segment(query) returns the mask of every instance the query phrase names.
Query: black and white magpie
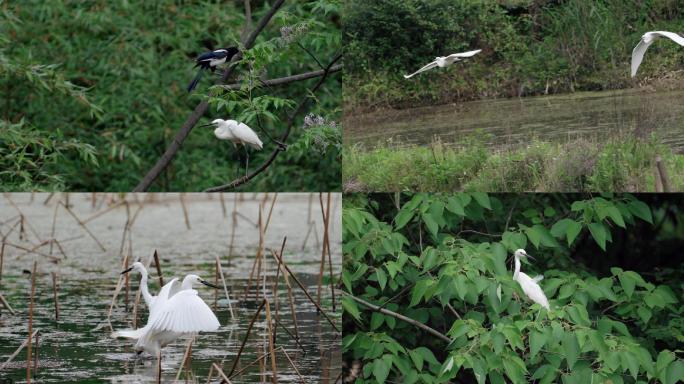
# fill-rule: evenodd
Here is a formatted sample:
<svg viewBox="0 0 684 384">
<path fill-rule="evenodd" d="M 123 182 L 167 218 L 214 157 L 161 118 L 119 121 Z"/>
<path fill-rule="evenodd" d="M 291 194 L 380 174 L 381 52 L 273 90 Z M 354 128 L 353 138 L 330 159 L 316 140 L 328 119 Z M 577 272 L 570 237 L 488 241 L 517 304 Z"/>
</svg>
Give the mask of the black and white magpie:
<svg viewBox="0 0 684 384">
<path fill-rule="evenodd" d="M 209 69 L 214 72 L 217 66 L 230 61 L 235 54 L 239 53 L 238 47 L 229 47 L 227 48 L 219 49 L 204 53 L 197 58 L 195 67 L 200 67 L 197 75 L 188 86 L 188 92 L 190 92 L 194 89 L 201 78 L 204 70 Z"/>
</svg>

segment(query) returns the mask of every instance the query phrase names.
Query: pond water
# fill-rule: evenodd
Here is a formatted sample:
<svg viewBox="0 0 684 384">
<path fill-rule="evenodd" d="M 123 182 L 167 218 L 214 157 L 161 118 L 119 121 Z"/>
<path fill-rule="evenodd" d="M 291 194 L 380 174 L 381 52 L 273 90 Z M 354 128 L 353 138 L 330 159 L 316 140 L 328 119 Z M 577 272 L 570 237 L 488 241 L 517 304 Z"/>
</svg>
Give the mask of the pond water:
<svg viewBox="0 0 684 384">
<path fill-rule="evenodd" d="M 57 211 L 54 237 L 50 237 L 56 201 L 64 200 L 63 195 L 54 195 L 46 205 L 47 194 L 9 194 L 16 208 L 4 197 L 0 197 L 0 235 L 6 243 L 1 270 L 0 291 L 18 313 L 14 315 L 0 308 L 0 367 L 27 337 L 30 275 L 34 260 L 38 261 L 33 328 L 39 330 L 38 369 L 32 375 L 37 382 L 100 382 L 123 383 L 156 382 L 156 360 L 150 357 L 136 358 L 130 341 L 111 339 L 107 316 L 122 267 L 121 246 L 124 226 L 127 219 L 126 208 L 121 205 L 86 223 L 87 228 L 106 250 L 101 250 L 97 244 L 61 205 Z M 217 195 L 184 195 L 190 229 L 186 225 L 179 195 L 155 195 L 151 202 L 149 196 L 128 194 L 130 218 L 141 207 L 124 246 L 132 245 L 133 257 L 147 263 L 154 249 L 159 252 L 164 280 L 194 272 L 212 282 L 216 279 L 215 257 L 220 256 L 236 319 L 231 321 L 226 294 L 205 286 L 195 287 L 203 299 L 213 308 L 221 324 L 219 331 L 199 334 L 193 344 L 189 368 L 181 373 L 179 382 L 206 382 L 211 363 L 218 363 L 227 375 L 234 362 L 248 326 L 262 300 L 255 299 L 255 288 L 248 297 L 244 295 L 259 243 L 259 204 L 264 201 L 264 223 L 274 195 L 246 194 L 240 196 L 224 194 L 226 216 Z M 306 382 L 333 383 L 341 372 L 341 336 L 324 318 L 291 279 L 300 345 L 284 329 L 295 331 L 284 279 L 280 273 L 278 289 L 280 325 L 277 330 L 276 347 L 283 347 Z M 287 236 L 284 260 L 315 300 L 318 285 L 323 229 L 318 194 L 278 194 L 264 240 L 265 249 L 280 249 L 283 238 Z M 241 375 L 231 379 L 233 383 L 271 382 L 271 362 L 248 365 L 268 350 L 265 311 L 261 311 L 239 361 L 238 370 L 247 367 Z M 333 274 L 338 277 L 341 269 L 340 194 L 332 194 L 329 232 Z M 74 214 L 83 220 L 107 208 L 106 200 L 119 201 L 119 195 L 97 195 L 94 207 L 91 194 L 70 194 L 68 201 Z M 140 276 L 133 272 L 130 287 L 128 311 L 125 304 L 125 289 L 120 292 L 111 316 L 113 330 L 132 327 L 132 311 Z M 184 338 L 164 348 L 162 360 L 162 382 L 174 382 L 182 362 L 187 342 Z M 264 288 L 275 317 L 273 287 L 277 267 L 270 253 L 266 252 L 259 286 Z M 26 352 L 25 348 L 0 373 L 0 381 L 9 379 L 26 383 Z M 300 382 L 299 376 L 282 352 L 276 351 L 278 382 Z M 336 311 L 332 310 L 332 298 L 329 288 L 322 290 L 322 306 L 341 330 L 341 309 L 336 296 Z M 59 240 L 66 258 L 55 244 L 51 255 L 60 259 L 51 261 L 49 244 L 36 249 L 44 255 L 29 254 L 13 246 L 31 248 L 48 238 Z M 58 281 L 59 322 L 55 320 L 52 273 L 56 273 Z M 159 288 L 155 266 L 152 262 L 149 286 L 153 295 Z M 140 302 L 138 324 L 147 322 L 147 308 Z M 232 255 L 229 259 L 233 216 L 237 217 Z M 21 235 L 17 207 L 25 215 L 24 231 Z M 213 382 L 218 382 L 215 372 Z"/>
<path fill-rule="evenodd" d="M 621 135 L 648 137 L 652 133 L 679 152 L 684 152 L 684 91 L 650 92 L 638 89 L 631 90 L 579 93 L 567 95 L 486 100 L 399 110 L 383 110 L 370 113 L 345 116 L 345 139 L 348 144 L 362 143 L 367 146 L 390 143 L 402 145 L 424 145 L 438 140 L 443 143 L 457 145 L 466 137 L 484 133 L 490 145 L 501 146 L 524 144 L 533 138 L 558 142 L 580 139 L 597 140 L 601 141 Z"/>
</svg>

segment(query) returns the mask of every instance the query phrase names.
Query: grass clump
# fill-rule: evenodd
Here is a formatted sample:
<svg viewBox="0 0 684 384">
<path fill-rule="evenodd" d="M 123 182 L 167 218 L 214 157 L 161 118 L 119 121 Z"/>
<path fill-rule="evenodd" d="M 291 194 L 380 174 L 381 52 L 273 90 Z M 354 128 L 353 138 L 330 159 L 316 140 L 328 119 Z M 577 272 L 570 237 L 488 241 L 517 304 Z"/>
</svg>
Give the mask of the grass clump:
<svg viewBox="0 0 684 384">
<path fill-rule="evenodd" d="M 672 190 L 684 190 L 684 155 L 675 153 L 667 146 L 658 142 L 655 136 L 646 141 L 631 138 L 613 139 L 607 142 L 599 142 L 580 139 L 562 143 L 554 143 L 536 139 L 524 148 L 503 147 L 492 151 L 482 139 L 470 139 L 466 146 L 452 147 L 436 142 L 428 146 L 381 146 L 368 150 L 359 145 L 346 147 L 343 156 L 343 178 L 344 188 L 346 192 L 414 190 L 422 191 L 483 190 L 502 192 L 562 192 L 617 191 L 640 192 L 655 191 L 656 179 L 656 157 L 660 154 Z"/>
</svg>

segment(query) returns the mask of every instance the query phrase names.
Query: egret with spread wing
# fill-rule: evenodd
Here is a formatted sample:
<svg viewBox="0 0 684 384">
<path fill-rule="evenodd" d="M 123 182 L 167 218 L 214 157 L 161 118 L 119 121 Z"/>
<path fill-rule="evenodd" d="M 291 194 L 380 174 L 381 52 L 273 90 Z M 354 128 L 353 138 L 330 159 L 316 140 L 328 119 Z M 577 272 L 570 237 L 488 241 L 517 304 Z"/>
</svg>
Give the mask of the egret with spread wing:
<svg viewBox="0 0 684 384">
<path fill-rule="evenodd" d="M 480 49 L 461 53 L 457 53 L 444 57 L 436 57 L 434 61 L 431 62 L 419 69 L 415 72 L 409 75 L 403 75 L 407 79 L 412 77 L 415 75 L 433 68 L 438 67 L 445 67 L 452 64 L 465 58 L 469 58 L 477 54 L 482 51 Z"/>
<path fill-rule="evenodd" d="M 635 77 L 642 61 L 645 53 L 649 46 L 656 40 L 662 37 L 666 37 L 673 41 L 681 46 L 684 46 L 684 37 L 672 32 L 662 31 L 651 31 L 653 32 L 648 32 L 643 35 L 640 41 L 633 50 L 631 64 L 631 77 Z"/>
<path fill-rule="evenodd" d="M 246 161 L 245 172 L 248 173 L 249 157 L 249 153 L 247 149 L 247 145 L 257 150 L 261 150 L 263 148 L 263 144 L 256 133 L 250 127 L 243 123 L 232 120 L 215 119 L 210 123 L 202 126 L 217 126 L 214 130 L 214 134 L 218 139 L 231 141 L 237 148 L 238 143 L 244 147 L 246 155 Z"/>
</svg>

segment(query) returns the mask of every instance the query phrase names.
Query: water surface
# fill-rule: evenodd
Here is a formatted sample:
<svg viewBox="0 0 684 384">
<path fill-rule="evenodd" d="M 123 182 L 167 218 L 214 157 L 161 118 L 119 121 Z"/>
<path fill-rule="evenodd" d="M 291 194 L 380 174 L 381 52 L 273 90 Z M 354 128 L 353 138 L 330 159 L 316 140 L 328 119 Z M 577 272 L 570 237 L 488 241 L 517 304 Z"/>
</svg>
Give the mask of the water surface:
<svg viewBox="0 0 684 384">
<path fill-rule="evenodd" d="M 66 260 L 54 246 L 52 254 L 58 261 L 9 247 L 5 248 L 0 290 L 17 312 L 15 316 L 2 309 L 0 313 L 0 366 L 27 337 L 28 299 L 30 292 L 30 275 L 22 272 L 31 269 L 34 259 L 38 261 L 33 328 L 40 330 L 37 381 L 46 383 L 79 381 L 84 382 L 134 383 L 156 381 L 156 362 L 150 358 L 137 359 L 128 341 L 112 339 L 106 318 L 121 268 L 120 246 L 127 216 L 125 207 L 121 206 L 87 223 L 87 227 L 107 250 L 102 250 L 61 206 L 58 211 L 54 237 L 61 240 Z M 226 218 L 217 195 L 210 199 L 205 195 L 186 195 L 190 230 L 186 226 L 178 195 L 156 196 L 154 200 L 145 202 L 132 228 L 131 242 L 134 258 L 147 262 L 153 249 L 159 250 L 164 279 L 195 273 L 213 282 L 215 278 L 215 257 L 220 256 L 237 319 L 231 320 L 225 294 L 204 286 L 195 288 L 212 308 L 216 297 L 216 313 L 222 326 L 217 332 L 199 334 L 193 345 L 190 369 L 180 375 L 180 382 L 205 382 L 212 362 L 220 363 L 228 372 L 234 361 L 250 320 L 258 306 L 254 291 L 246 298 L 244 292 L 254 261 L 260 233 L 255 226 L 264 195 L 245 194 L 236 206 L 237 220 L 232 258 L 228 259 L 234 202 L 233 195 L 225 195 Z M 321 255 L 322 223 L 318 194 L 279 194 L 266 232 L 265 247 L 278 249 L 286 235 L 285 260 L 311 294 L 316 297 Z M 293 292 L 300 339 L 300 346 L 280 326 L 277 331 L 277 346 L 283 346 L 307 382 L 334 382 L 340 372 L 340 336 L 296 287 Z M 54 208 L 61 196 L 55 196 L 45 205 L 46 194 L 10 194 L 11 198 L 26 217 L 24 232 L 20 239 L 18 227 L 11 231 L 18 213 L 5 198 L 0 197 L 0 234 L 7 242 L 29 248 L 50 237 Z M 263 312 L 253 329 L 240 361 L 240 369 L 266 352 L 266 325 Z M 340 201 L 339 195 L 333 195 L 330 231 L 333 273 L 338 275 L 341 268 Z M 128 311 L 122 291 L 112 314 L 111 321 L 113 329 L 131 328 L 133 302 L 138 288 L 139 274 L 132 277 Z M 165 348 L 162 363 L 163 382 L 173 382 L 180 367 L 187 342 L 183 339 Z M 71 194 L 68 200 L 75 214 L 83 219 L 106 208 L 105 196 L 98 195 L 93 208 L 90 194 Z M 254 364 L 232 382 L 238 383 L 270 382 L 270 364 Z M 26 352 L 25 348 L 9 366 L 0 372 L 0 379 L 12 378 L 17 382 L 26 382 Z M 293 333 L 294 327 L 282 274 L 279 286 L 279 312 L 282 325 Z M 277 356 L 278 382 L 299 382 L 299 378 L 283 354 Z M 263 268 L 265 279 L 261 283 L 273 305 L 273 282 L 277 267 L 268 255 Z M 55 320 L 51 272 L 57 273 L 59 284 L 60 321 Z M 333 313 L 330 291 L 325 289 L 321 303 L 340 327 L 340 307 Z M 154 265 L 151 269 L 150 289 L 154 295 L 159 287 Z M 141 302 L 138 324 L 146 322 L 147 310 Z M 129 195 L 131 218 L 138 209 L 134 196 Z M 270 207 L 271 194 L 265 202 L 264 222 Z M 49 255 L 49 245 L 36 250 Z M 145 195 L 137 195 L 137 200 L 143 202 Z"/>
<path fill-rule="evenodd" d="M 589 92 L 555 96 L 486 100 L 399 110 L 388 110 L 345 116 L 345 139 L 348 144 L 362 143 L 368 146 L 390 143 L 404 145 L 424 145 L 438 140 L 447 144 L 460 145 L 465 138 L 475 134 L 486 137 L 489 144 L 497 146 L 506 145 L 524 145 L 533 138 L 557 142 L 582 139 L 603 141 L 610 138 L 634 135 L 647 138 L 653 133 L 676 151 L 684 153 L 684 91 L 653 92 L 634 89 L 621 91 Z"/>
</svg>

